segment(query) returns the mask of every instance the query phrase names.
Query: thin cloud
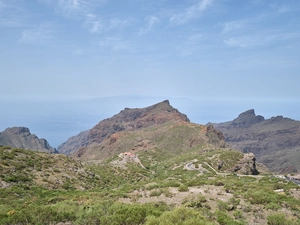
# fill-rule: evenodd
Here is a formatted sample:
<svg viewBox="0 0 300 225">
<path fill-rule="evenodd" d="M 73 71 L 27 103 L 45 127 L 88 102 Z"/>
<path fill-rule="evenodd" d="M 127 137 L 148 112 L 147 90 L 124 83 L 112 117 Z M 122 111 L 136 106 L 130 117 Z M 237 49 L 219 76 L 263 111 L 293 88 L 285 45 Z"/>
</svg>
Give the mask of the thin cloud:
<svg viewBox="0 0 300 225">
<path fill-rule="evenodd" d="M 226 22 L 222 24 L 223 28 L 223 33 L 228 33 L 230 32 L 244 29 L 247 25 L 247 21 L 245 20 L 234 20 L 236 21 L 232 21 Z"/>
<path fill-rule="evenodd" d="M 51 23 L 47 23 L 39 25 L 35 28 L 24 30 L 21 35 L 21 37 L 19 41 L 22 43 L 35 44 L 40 44 L 47 43 L 51 42 L 55 40 L 55 25 Z"/>
<path fill-rule="evenodd" d="M 132 52 L 132 49 L 130 48 L 128 43 L 119 38 L 115 37 L 109 37 L 105 39 L 98 42 L 98 46 L 103 50 L 121 51 L 128 51 Z"/>
<path fill-rule="evenodd" d="M 148 32 L 152 29 L 154 25 L 160 22 L 159 18 L 155 16 L 151 16 L 148 20 L 146 26 L 140 29 L 137 35 L 138 37 Z"/>
<path fill-rule="evenodd" d="M 204 10 L 205 11 L 208 7 L 208 6 L 212 4 L 213 0 L 201 0 L 196 4 L 189 7 L 184 10 L 184 12 L 173 15 L 169 20 L 170 24 L 174 24 L 176 25 L 185 23 L 192 19 L 198 18 Z"/>
<path fill-rule="evenodd" d="M 105 20 L 93 14 L 88 14 L 86 17 L 85 26 L 87 26 L 91 34 L 107 32 L 114 29 L 121 29 L 126 26 L 129 25 L 129 20 L 122 20 L 117 18 L 113 18 L 108 20 Z"/>
<path fill-rule="evenodd" d="M 260 34 L 244 36 L 232 37 L 225 39 L 224 42 L 227 45 L 231 47 L 249 48 L 261 46 L 266 46 L 279 44 L 285 42 L 297 41 L 300 37 L 300 33 L 284 33 L 280 34 Z"/>
<path fill-rule="evenodd" d="M 102 31 L 104 27 L 102 20 L 99 18 L 97 18 L 97 16 L 93 14 L 88 14 L 87 17 L 85 24 L 89 27 L 89 31 L 92 33 L 98 33 Z"/>
<path fill-rule="evenodd" d="M 40 4 L 41 3 L 44 3 L 55 8 L 56 12 L 57 12 L 63 15 L 63 16 L 70 17 L 84 16 L 90 13 L 100 4 L 106 1 L 104 0 L 60 0 L 56 1 L 52 0 L 38 0 Z"/>
<path fill-rule="evenodd" d="M 26 25 L 24 24 L 27 19 L 26 11 L 24 9 L 21 4 L 17 4 L 17 2 L 13 1 L 7 2 L 9 1 L 0 1 L 0 27 L 22 27 Z"/>
</svg>

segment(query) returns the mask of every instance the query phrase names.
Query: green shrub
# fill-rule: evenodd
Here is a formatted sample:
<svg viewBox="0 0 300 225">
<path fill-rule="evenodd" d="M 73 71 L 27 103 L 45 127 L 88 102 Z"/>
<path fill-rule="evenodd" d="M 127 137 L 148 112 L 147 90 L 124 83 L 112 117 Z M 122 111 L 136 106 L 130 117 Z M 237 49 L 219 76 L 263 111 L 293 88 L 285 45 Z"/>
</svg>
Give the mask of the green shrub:
<svg viewBox="0 0 300 225">
<path fill-rule="evenodd" d="M 179 187 L 180 185 L 181 184 L 177 181 L 175 180 L 172 180 L 168 181 L 164 183 L 163 182 L 163 187 Z"/>
<path fill-rule="evenodd" d="M 173 195 L 168 188 L 164 188 L 160 190 L 162 191 L 162 193 L 167 197 L 172 197 Z"/>
<path fill-rule="evenodd" d="M 203 195 L 199 194 L 198 196 L 189 196 L 184 199 L 182 203 L 184 205 L 187 207 L 198 208 L 202 207 L 202 203 L 205 203 L 207 201 L 205 197 Z"/>
<path fill-rule="evenodd" d="M 235 219 L 243 219 L 244 218 L 243 213 L 241 210 L 237 210 L 233 212 L 233 215 Z"/>
<path fill-rule="evenodd" d="M 285 214 L 281 213 L 272 213 L 274 214 L 270 214 L 267 218 L 267 224 L 270 225 L 286 225 L 288 224 L 286 219 Z"/>
<path fill-rule="evenodd" d="M 250 199 L 251 204 L 264 204 L 264 205 L 268 203 L 275 202 L 276 202 L 277 199 L 275 198 L 277 197 L 276 193 L 268 191 L 269 190 L 259 190 L 257 191 L 252 192 L 248 192 L 248 196 Z"/>
<path fill-rule="evenodd" d="M 178 191 L 181 192 L 185 192 L 189 190 L 189 189 L 187 185 L 182 184 L 178 187 Z"/>
<path fill-rule="evenodd" d="M 160 196 L 162 194 L 161 190 L 157 189 L 158 190 L 152 190 L 149 194 L 150 197 Z"/>
<path fill-rule="evenodd" d="M 274 211 L 276 211 L 280 209 L 281 208 L 283 208 L 281 206 L 276 203 L 272 202 L 270 204 L 269 202 L 266 206 L 266 209 L 270 209 Z"/>
<path fill-rule="evenodd" d="M 247 224 L 243 221 L 235 220 L 227 213 L 222 211 L 217 211 L 216 214 L 217 218 L 217 222 L 221 225 L 242 225 Z"/>
<path fill-rule="evenodd" d="M 218 200 L 217 203 L 218 209 L 221 211 L 225 211 L 229 210 L 229 206 L 228 203 L 220 200 Z"/>
<path fill-rule="evenodd" d="M 152 216 L 148 216 L 145 224 L 148 225 L 213 225 L 214 223 L 209 222 L 201 213 L 193 209 L 181 207 L 179 208 L 175 208 L 174 210 L 165 212 L 160 216 L 158 217 Z"/>
</svg>

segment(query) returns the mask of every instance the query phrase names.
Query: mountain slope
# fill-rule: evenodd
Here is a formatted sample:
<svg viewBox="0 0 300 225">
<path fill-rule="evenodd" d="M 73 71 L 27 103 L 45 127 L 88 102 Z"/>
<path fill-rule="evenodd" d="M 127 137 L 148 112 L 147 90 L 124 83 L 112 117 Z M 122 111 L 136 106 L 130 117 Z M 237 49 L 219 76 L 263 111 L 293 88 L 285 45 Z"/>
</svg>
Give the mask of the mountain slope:
<svg viewBox="0 0 300 225">
<path fill-rule="evenodd" d="M 183 152 L 193 148 L 200 148 L 207 144 L 213 143 L 219 146 L 225 147 L 224 137 L 220 132 L 216 132 L 212 127 L 207 127 L 203 125 L 197 125 L 189 122 L 187 116 L 181 113 L 170 105 L 169 101 L 166 100 L 155 105 L 139 109 L 130 109 L 126 108 L 119 113 L 108 119 L 102 121 L 89 131 L 87 144 L 72 154 L 83 159 L 105 159 L 116 154 L 124 152 L 137 152 L 141 150 L 145 151 L 150 150 L 154 151 L 156 150 L 170 154 L 175 154 Z"/>
<path fill-rule="evenodd" d="M 134 157 L 139 156 L 146 165 L 142 165 L 142 167 L 148 167 L 153 164 L 156 165 L 178 156 L 180 161 L 185 154 L 189 157 L 198 157 L 209 152 L 220 150 L 220 153 L 212 153 L 210 162 L 221 171 L 232 172 L 247 174 L 256 174 L 267 171 L 265 167 L 255 162 L 255 158 L 253 154 L 246 157 L 247 159 L 243 160 L 243 154 L 237 155 L 233 154 L 231 161 L 224 158 L 226 154 L 230 155 L 230 151 L 227 147 L 222 133 L 216 130 L 211 126 L 200 125 L 189 122 L 187 116 L 181 113 L 170 105 L 169 101 L 164 101 L 154 105 L 139 109 L 126 109 L 111 118 L 102 121 L 89 131 L 88 138 L 88 144 L 71 154 L 72 157 L 77 158 L 84 161 L 89 160 L 105 160 L 110 158 L 118 164 L 117 155 L 124 155 L 139 162 L 139 159 Z M 125 160 L 119 159 L 123 162 Z M 256 170 L 259 168 L 260 172 Z"/>
<path fill-rule="evenodd" d="M 39 139 L 35 134 L 31 134 L 29 129 L 25 127 L 11 127 L 13 128 L 8 128 L 4 131 L 0 133 L 0 145 L 9 146 L 13 147 L 40 151 L 44 152 L 57 153 L 56 149 L 50 146 L 46 139 L 42 139 L 44 138 Z"/>
<path fill-rule="evenodd" d="M 52 154 L 30 150 L 8 147 L 10 146 L 0 147 L 0 189 L 23 184 L 31 186 L 41 186 L 50 189 L 77 189 L 81 190 L 93 188 L 97 180 L 92 172 L 84 168 L 83 165 L 76 161 L 71 159 L 64 155 L 58 154 Z"/>
<path fill-rule="evenodd" d="M 264 117 L 256 115 L 253 109 L 242 113 L 232 121 L 221 123 L 216 123 L 212 125 L 224 134 L 225 140 L 235 148 L 240 150 L 243 152 L 253 152 L 258 160 L 267 166 L 270 170 L 281 173 L 288 173 L 300 171 L 300 121 L 296 121 L 291 119 L 280 116 L 273 117 L 269 119 L 265 119 Z"/>
<path fill-rule="evenodd" d="M 126 108 L 119 113 L 110 118 L 103 120 L 91 129 L 87 131 L 81 133 L 76 136 L 70 138 L 64 143 L 58 147 L 58 152 L 65 154 L 69 154 L 79 149 L 79 147 L 85 147 L 89 145 L 100 143 L 108 137 L 113 134 L 117 132 L 124 131 L 132 131 L 141 129 L 164 123 L 168 121 L 177 121 L 188 122 L 189 120 L 186 115 L 182 114 L 178 110 L 173 108 L 170 104 L 168 100 L 164 101 L 149 107 L 137 109 L 138 108 L 132 109 Z"/>
</svg>

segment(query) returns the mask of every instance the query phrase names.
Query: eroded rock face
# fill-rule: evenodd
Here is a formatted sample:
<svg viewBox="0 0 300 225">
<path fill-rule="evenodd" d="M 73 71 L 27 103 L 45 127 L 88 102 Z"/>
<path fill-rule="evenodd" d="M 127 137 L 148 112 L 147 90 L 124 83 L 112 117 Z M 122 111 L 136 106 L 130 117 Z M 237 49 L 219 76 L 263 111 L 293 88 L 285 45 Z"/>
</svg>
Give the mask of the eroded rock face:
<svg viewBox="0 0 300 225">
<path fill-rule="evenodd" d="M 256 117 L 254 109 L 252 109 L 247 111 L 246 111 L 240 114 L 237 118 L 232 121 L 232 126 L 240 127 L 241 128 L 245 128 L 249 127 L 254 124 L 261 122 L 265 120 L 263 116 L 257 115 Z"/>
<path fill-rule="evenodd" d="M 30 150 L 34 150 L 53 153 L 57 153 L 56 149 L 50 146 L 46 139 L 41 138 L 40 140 L 35 134 L 31 134 L 29 128 L 23 127 L 11 127 L 13 128 L 8 128 L 4 131 L 0 133 L 0 145 L 4 145 L 13 147 L 17 148 L 21 148 Z"/>
<path fill-rule="evenodd" d="M 89 130 L 81 132 L 78 135 L 70 137 L 68 140 L 59 146 L 58 147 L 58 152 L 64 154 L 68 155 L 77 150 L 80 149 L 80 148 L 88 145 L 88 138 Z"/>
<path fill-rule="evenodd" d="M 237 166 L 231 171 L 234 172 L 238 172 L 238 171 L 243 174 L 248 175 L 258 175 L 259 173 L 256 167 L 256 159 L 253 153 L 245 153 L 243 159 L 241 159 Z"/>
<path fill-rule="evenodd" d="M 271 171 L 280 173 L 300 171 L 300 164 L 298 163 L 300 159 L 300 121 L 296 121 L 282 116 L 271 117 L 270 119 L 264 119 L 264 117 L 255 115 L 254 109 L 252 109 L 240 114 L 237 118 L 232 121 L 221 123 L 213 124 L 215 128 L 223 133 L 225 138 L 225 141 L 237 149 L 245 153 L 253 152 L 255 154 L 257 161 L 262 163 L 268 167 Z"/>
<path fill-rule="evenodd" d="M 119 113 L 110 118 L 101 121 L 95 126 L 91 129 L 87 131 L 76 136 L 70 138 L 69 140 L 58 147 L 58 151 L 65 154 L 72 154 L 75 150 L 81 149 L 80 151 L 86 147 L 90 145 L 96 144 L 100 144 L 104 140 L 114 134 L 121 131 L 132 131 L 141 129 L 165 123 L 169 121 L 189 122 L 188 117 L 184 114 L 181 113 L 176 109 L 171 106 L 168 100 L 164 101 L 148 107 L 142 108 L 126 108 Z"/>
</svg>

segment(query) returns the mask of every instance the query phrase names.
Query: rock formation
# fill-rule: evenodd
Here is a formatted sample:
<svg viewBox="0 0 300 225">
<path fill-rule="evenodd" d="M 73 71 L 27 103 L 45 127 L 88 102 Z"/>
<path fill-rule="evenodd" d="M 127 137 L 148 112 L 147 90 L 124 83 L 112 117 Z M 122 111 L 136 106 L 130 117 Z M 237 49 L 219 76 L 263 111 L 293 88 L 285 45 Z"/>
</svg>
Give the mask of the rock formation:
<svg viewBox="0 0 300 225">
<path fill-rule="evenodd" d="M 267 166 L 272 171 L 282 173 L 300 171 L 300 121 L 296 121 L 282 116 L 278 116 L 268 119 L 264 119 L 264 117 L 255 115 L 254 109 L 252 109 L 240 114 L 237 118 L 232 121 L 221 123 L 213 124 L 215 128 L 223 133 L 225 138 L 225 141 L 230 144 L 235 148 L 245 153 L 254 153 L 258 162 L 260 162 Z"/>
<path fill-rule="evenodd" d="M 31 150 L 35 150 L 45 152 L 53 153 L 57 153 L 56 149 L 50 146 L 46 139 L 41 138 L 40 140 L 35 134 L 31 134 L 29 129 L 25 127 L 11 127 L 13 128 L 8 128 L 4 131 L 0 133 L 0 145 L 26 149 Z"/>
<path fill-rule="evenodd" d="M 94 144 L 99 144 L 108 137 L 115 133 L 122 131 L 132 131 L 141 129 L 164 123 L 170 121 L 175 121 L 190 122 L 186 115 L 181 113 L 176 109 L 171 106 L 168 100 L 164 101 L 149 107 L 143 108 L 136 108 L 132 109 L 126 108 L 119 113 L 110 118 L 101 121 L 95 126 L 93 128 L 69 139 L 64 143 L 58 147 L 58 152 L 66 154 L 70 154 L 75 151 L 83 147 Z"/>
</svg>

